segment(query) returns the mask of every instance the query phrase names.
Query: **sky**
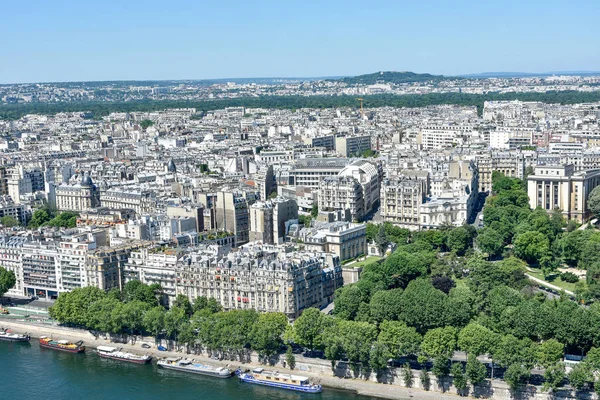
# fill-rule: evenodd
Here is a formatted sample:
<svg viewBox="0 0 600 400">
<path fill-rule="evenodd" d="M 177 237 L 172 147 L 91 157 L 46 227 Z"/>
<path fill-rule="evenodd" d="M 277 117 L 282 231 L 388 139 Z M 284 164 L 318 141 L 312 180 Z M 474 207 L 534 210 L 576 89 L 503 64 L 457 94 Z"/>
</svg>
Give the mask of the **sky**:
<svg viewBox="0 0 600 400">
<path fill-rule="evenodd" d="M 5 1 L 0 8 L 0 83 L 111 80 L 205 79 L 255 77 L 308 77 L 345 76 L 391 70 L 450 75 L 489 72 L 600 71 L 600 45 L 599 0 L 503 0 L 499 1 L 427 0 L 358 1 L 350 0 L 255 0 L 251 1 L 111 0 L 96 1 L 78 0 L 34 0 Z"/>
</svg>

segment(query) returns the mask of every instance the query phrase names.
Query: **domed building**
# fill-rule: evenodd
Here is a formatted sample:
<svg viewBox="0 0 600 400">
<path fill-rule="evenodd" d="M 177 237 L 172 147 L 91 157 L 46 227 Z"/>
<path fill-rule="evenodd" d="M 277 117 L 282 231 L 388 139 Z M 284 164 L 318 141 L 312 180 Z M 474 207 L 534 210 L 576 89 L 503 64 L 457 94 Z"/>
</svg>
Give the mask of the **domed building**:
<svg viewBox="0 0 600 400">
<path fill-rule="evenodd" d="M 100 206 L 100 191 L 87 172 L 82 177 L 80 182 L 75 184 L 62 184 L 57 186 L 55 192 L 57 209 L 63 211 L 75 211 L 77 212 L 89 210 Z"/>
</svg>

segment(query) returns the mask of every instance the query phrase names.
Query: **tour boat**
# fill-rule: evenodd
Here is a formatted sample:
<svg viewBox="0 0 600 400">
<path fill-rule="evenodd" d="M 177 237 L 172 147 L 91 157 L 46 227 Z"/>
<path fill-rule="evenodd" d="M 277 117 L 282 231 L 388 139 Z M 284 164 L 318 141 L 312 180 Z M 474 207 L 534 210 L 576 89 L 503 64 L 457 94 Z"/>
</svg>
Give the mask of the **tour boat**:
<svg viewBox="0 0 600 400">
<path fill-rule="evenodd" d="M 85 351 L 85 346 L 83 346 L 83 341 L 79 341 L 75 343 L 71 342 L 67 340 L 60 340 L 56 341 L 44 336 L 39 337 L 39 343 L 40 347 L 58 350 L 73 353 L 80 353 Z"/>
<path fill-rule="evenodd" d="M 162 368 L 180 371 L 198 374 L 210 376 L 224 379 L 232 376 L 232 372 L 229 368 L 223 367 L 215 367 L 208 365 L 196 363 L 192 360 L 173 358 L 166 358 L 157 362 L 157 365 Z"/>
<path fill-rule="evenodd" d="M 140 355 L 124 352 L 114 347 L 104 346 L 99 346 L 96 348 L 96 352 L 100 357 L 117 360 L 133 363 L 140 364 L 145 364 L 151 361 L 152 357 L 147 355 Z"/>
<path fill-rule="evenodd" d="M 9 331 L 5 329 L 0 329 L 0 340 L 4 341 L 19 342 L 27 342 L 30 340 L 30 336 L 26 334 L 23 334 L 9 333 Z"/>
<path fill-rule="evenodd" d="M 309 393 L 318 393 L 322 392 L 322 386 L 317 384 L 311 384 L 308 377 L 287 374 L 283 374 L 276 372 L 266 371 L 262 368 L 257 368 L 249 372 L 242 372 L 238 370 L 237 374 L 240 380 L 243 382 L 268 386 L 297 391 Z"/>
</svg>

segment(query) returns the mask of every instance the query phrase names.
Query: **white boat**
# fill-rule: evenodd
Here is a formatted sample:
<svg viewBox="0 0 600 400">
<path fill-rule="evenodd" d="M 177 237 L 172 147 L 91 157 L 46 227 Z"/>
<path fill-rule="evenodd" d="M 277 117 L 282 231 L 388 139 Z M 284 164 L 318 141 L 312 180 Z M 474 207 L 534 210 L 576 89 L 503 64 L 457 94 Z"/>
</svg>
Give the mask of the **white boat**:
<svg viewBox="0 0 600 400">
<path fill-rule="evenodd" d="M 147 363 L 151 361 L 152 357 L 147 355 L 139 355 L 122 351 L 114 347 L 106 346 L 98 346 L 96 349 L 96 353 L 101 357 L 106 358 L 128 362 L 132 363 L 143 364 Z"/>
<path fill-rule="evenodd" d="M 192 360 L 175 358 L 166 358 L 157 362 L 158 366 L 163 368 L 168 369 L 192 373 L 210 376 L 224 379 L 232 376 L 232 372 L 229 368 L 223 367 L 215 367 L 208 365 L 197 363 Z"/>
<path fill-rule="evenodd" d="M 267 371 L 262 368 L 257 368 L 253 370 L 245 372 L 238 371 L 236 372 L 240 380 L 243 382 L 255 384 L 308 393 L 318 393 L 322 392 L 322 386 L 317 384 L 311 384 L 308 377 L 288 374 L 283 374 L 271 371 Z"/>
<path fill-rule="evenodd" d="M 30 340 L 30 336 L 26 334 L 25 335 L 21 334 L 11 333 L 6 329 L 0 329 L 0 340 L 4 341 L 21 342 L 27 342 Z"/>
</svg>

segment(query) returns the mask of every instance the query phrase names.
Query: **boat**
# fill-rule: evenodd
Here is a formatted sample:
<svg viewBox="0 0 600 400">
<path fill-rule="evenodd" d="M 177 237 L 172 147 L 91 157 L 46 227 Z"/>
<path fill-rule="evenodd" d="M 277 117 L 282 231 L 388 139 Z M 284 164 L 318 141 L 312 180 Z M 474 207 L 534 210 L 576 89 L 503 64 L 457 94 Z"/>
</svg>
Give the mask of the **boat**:
<svg viewBox="0 0 600 400">
<path fill-rule="evenodd" d="M 6 329 L 0 329 L 0 340 L 4 341 L 19 342 L 29 342 L 30 338 L 30 336 L 26 334 L 21 334 L 11 333 Z"/>
<path fill-rule="evenodd" d="M 262 368 L 257 368 L 253 370 L 244 372 L 238 370 L 236 373 L 241 381 L 243 382 L 255 384 L 308 393 L 318 393 L 322 392 L 322 386 L 318 384 L 311 384 L 308 377 L 288 374 L 283 374 L 271 371 L 267 371 Z"/>
<path fill-rule="evenodd" d="M 60 340 L 56 341 L 44 336 L 39 337 L 39 343 L 40 347 L 58 350 L 73 353 L 80 353 L 85 351 L 85 346 L 83 346 L 83 341 L 79 341 L 74 343 L 67 340 Z"/>
<path fill-rule="evenodd" d="M 140 364 L 145 364 L 151 361 L 152 357 L 147 355 L 139 355 L 122 351 L 114 347 L 104 346 L 99 346 L 96 348 L 96 352 L 100 357 L 117 360 L 133 363 Z"/>
<path fill-rule="evenodd" d="M 223 367 L 215 367 L 208 365 L 197 363 L 192 360 L 175 358 L 165 358 L 157 362 L 157 365 L 162 368 L 180 371 L 198 374 L 210 376 L 223 379 L 231 377 L 233 373 L 229 368 Z"/>
</svg>

